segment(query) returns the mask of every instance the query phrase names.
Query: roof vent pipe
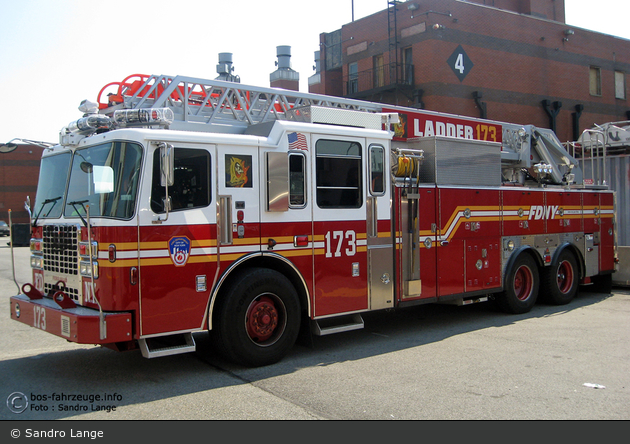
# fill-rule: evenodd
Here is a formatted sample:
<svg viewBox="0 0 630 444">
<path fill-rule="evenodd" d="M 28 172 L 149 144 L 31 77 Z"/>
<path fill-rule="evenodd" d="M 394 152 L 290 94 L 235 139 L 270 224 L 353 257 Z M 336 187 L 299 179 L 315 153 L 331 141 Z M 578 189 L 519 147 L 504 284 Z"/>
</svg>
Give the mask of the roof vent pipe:
<svg viewBox="0 0 630 444">
<path fill-rule="evenodd" d="M 234 68 L 232 65 L 232 53 L 219 53 L 219 62 L 216 67 L 217 73 L 220 75 L 215 79 L 218 80 L 236 82 L 240 82 L 240 77 L 232 74 Z"/>
<path fill-rule="evenodd" d="M 290 59 L 291 57 L 291 46 L 277 46 L 277 56 L 278 60 L 275 65 L 280 69 L 291 69 Z"/>
</svg>

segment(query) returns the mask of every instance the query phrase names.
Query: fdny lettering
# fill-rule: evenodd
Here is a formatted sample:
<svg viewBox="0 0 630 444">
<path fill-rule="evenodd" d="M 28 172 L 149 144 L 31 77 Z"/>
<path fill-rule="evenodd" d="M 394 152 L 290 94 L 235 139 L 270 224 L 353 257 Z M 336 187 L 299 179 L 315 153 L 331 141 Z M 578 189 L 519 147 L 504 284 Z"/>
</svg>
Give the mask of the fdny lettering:
<svg viewBox="0 0 630 444">
<path fill-rule="evenodd" d="M 537 206 L 535 205 L 530 207 L 528 220 L 554 219 L 557 212 L 559 206 Z"/>
<path fill-rule="evenodd" d="M 414 119 L 414 137 L 421 137 L 442 136 L 469 139 L 474 139 L 473 127 L 468 125 L 458 124 L 439 122 L 440 121 L 434 122 L 431 120 L 425 120 L 424 131 L 421 131 L 420 119 Z"/>
<path fill-rule="evenodd" d="M 173 237 L 169 242 L 169 250 L 171 258 L 175 266 L 184 266 L 189 258 L 191 244 L 190 240 L 186 237 Z"/>
</svg>

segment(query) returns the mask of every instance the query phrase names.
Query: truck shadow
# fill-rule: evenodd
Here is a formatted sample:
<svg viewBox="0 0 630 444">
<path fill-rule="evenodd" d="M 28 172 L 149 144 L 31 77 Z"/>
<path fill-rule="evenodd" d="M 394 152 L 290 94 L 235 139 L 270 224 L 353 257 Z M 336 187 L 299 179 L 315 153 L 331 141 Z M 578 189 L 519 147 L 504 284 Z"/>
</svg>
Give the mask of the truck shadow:
<svg viewBox="0 0 630 444">
<path fill-rule="evenodd" d="M 120 407 L 144 404 L 190 394 L 197 394 L 215 389 L 246 384 L 295 372 L 301 369 L 363 359 L 438 342 L 451 337 L 490 328 L 500 328 L 529 319 L 556 316 L 601 302 L 612 295 L 582 291 L 571 304 L 564 306 L 537 305 L 529 313 L 521 315 L 506 315 L 495 310 L 487 303 L 461 307 L 442 305 L 425 305 L 390 311 L 368 313 L 364 315 L 365 329 L 314 338 L 310 346 L 296 345 L 288 356 L 277 364 L 259 368 L 244 368 L 225 361 L 215 353 L 206 333 L 195 334 L 198 349 L 195 353 L 152 359 L 144 359 L 138 351 L 121 353 L 98 347 L 50 353 L 1 361 L 0 366 L 4 389 L 0 395 L 7 397 L 14 392 L 23 393 L 28 399 L 29 408 L 17 415 L 6 408 L 0 409 L 0 420 L 48 420 L 70 418 L 93 419 L 141 419 L 120 414 Z M 168 409 L 154 409 L 146 408 L 142 419 L 171 419 Z M 115 405 L 117 410 L 107 413 L 103 411 L 81 418 L 99 408 Z M 89 400 L 78 400 L 70 395 L 80 395 Z M 99 400 L 89 399 L 99 395 Z"/>
<path fill-rule="evenodd" d="M 215 356 L 207 360 L 215 366 L 236 374 L 244 380 L 250 382 L 280 375 L 308 367 L 329 365 L 342 362 L 362 359 L 439 342 L 452 337 L 486 329 L 505 327 L 529 319 L 559 316 L 586 306 L 594 305 L 610 298 L 611 294 L 597 293 L 581 289 L 576 298 L 568 305 L 558 306 L 539 303 L 528 313 L 520 315 L 511 315 L 503 313 L 491 303 L 483 303 L 466 306 L 458 306 L 442 304 L 429 304 L 395 310 L 363 313 L 364 329 L 321 337 L 313 336 L 312 344 L 300 344 L 295 347 L 290 355 L 275 365 L 258 368 L 245 368 L 226 362 Z M 198 350 L 207 345 L 205 341 L 198 345 Z"/>
</svg>

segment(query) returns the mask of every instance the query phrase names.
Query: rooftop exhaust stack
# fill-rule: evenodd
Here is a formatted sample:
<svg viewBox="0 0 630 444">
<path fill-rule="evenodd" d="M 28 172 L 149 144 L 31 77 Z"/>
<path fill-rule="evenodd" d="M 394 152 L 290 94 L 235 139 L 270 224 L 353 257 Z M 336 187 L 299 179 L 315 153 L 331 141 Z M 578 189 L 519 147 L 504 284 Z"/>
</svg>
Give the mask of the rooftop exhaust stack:
<svg viewBox="0 0 630 444">
<path fill-rule="evenodd" d="M 216 68 L 219 75 L 215 80 L 219 80 L 240 83 L 240 77 L 232 74 L 234 68 L 232 65 L 232 53 L 219 53 L 219 62 Z"/>
<path fill-rule="evenodd" d="M 277 55 L 278 61 L 275 63 L 278 69 L 270 74 L 270 83 L 271 87 L 283 88 L 288 90 L 299 91 L 299 73 L 291 69 L 290 59 L 291 55 L 291 46 L 277 46 Z"/>
</svg>

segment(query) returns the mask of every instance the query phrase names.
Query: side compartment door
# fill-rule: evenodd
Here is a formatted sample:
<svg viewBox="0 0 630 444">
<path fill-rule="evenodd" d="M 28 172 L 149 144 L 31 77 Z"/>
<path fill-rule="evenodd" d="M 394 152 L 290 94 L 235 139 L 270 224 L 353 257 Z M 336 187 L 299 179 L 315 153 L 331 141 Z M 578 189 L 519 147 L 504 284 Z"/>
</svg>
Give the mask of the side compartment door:
<svg viewBox="0 0 630 444">
<path fill-rule="evenodd" d="M 475 189 L 459 187 L 441 187 L 439 191 L 440 232 L 438 240 L 438 270 L 439 282 L 438 291 L 440 297 L 468 292 L 481 291 L 501 286 L 501 254 L 500 250 L 501 224 L 500 191 L 493 189 Z"/>
<path fill-rule="evenodd" d="M 391 184 L 389 178 L 388 152 L 383 144 L 379 141 L 371 141 L 368 148 L 367 176 L 368 180 L 367 189 L 367 228 L 366 232 L 369 276 L 369 308 L 372 310 L 392 307 L 394 300 L 394 271 L 393 266 L 394 256 L 391 220 Z"/>
<path fill-rule="evenodd" d="M 313 232 L 315 244 L 314 275 L 314 317 L 367 310 L 369 306 L 367 285 L 369 273 L 367 258 L 366 219 L 366 186 L 367 152 L 365 139 L 349 137 L 321 135 L 312 135 L 312 145 L 314 189 Z"/>
<path fill-rule="evenodd" d="M 152 167 L 142 191 L 149 207 L 140 213 L 139 229 L 140 283 L 140 335 L 144 337 L 157 336 L 170 332 L 192 331 L 203 328 L 209 296 L 217 265 L 217 251 L 216 196 L 214 172 L 216 168 L 215 146 L 183 143 L 174 143 L 174 171 L 173 184 L 168 186 L 170 209 L 166 213 L 166 187 L 161 185 L 160 172 L 160 151 L 150 144 L 154 149 L 148 151 L 149 163 Z"/>
</svg>

